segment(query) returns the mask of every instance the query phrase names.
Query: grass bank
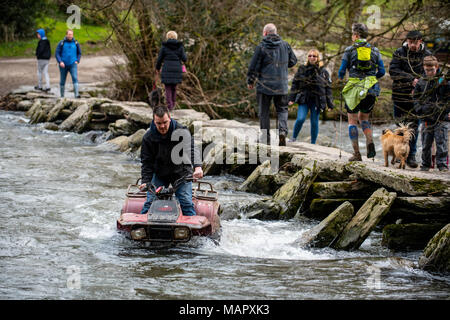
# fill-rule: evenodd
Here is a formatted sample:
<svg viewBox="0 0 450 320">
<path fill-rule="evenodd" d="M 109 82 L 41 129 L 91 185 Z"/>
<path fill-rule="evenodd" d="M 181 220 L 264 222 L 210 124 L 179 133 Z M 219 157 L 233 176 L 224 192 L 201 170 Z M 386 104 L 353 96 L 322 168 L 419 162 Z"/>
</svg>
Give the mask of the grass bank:
<svg viewBox="0 0 450 320">
<path fill-rule="evenodd" d="M 110 29 L 106 26 L 101 26 L 85 24 L 82 21 L 80 29 L 74 29 L 74 38 L 81 44 L 82 54 L 93 54 L 102 52 L 108 50 L 105 46 L 104 41 L 110 33 Z M 34 33 L 30 35 L 30 39 L 4 43 L 0 43 L 0 57 L 35 57 L 35 51 L 38 41 Z M 68 28 L 64 17 L 56 18 L 48 17 L 37 21 L 38 28 L 43 28 L 46 32 L 47 37 L 49 40 L 51 45 L 52 55 L 54 57 L 55 50 L 59 41 L 63 39 Z"/>
</svg>

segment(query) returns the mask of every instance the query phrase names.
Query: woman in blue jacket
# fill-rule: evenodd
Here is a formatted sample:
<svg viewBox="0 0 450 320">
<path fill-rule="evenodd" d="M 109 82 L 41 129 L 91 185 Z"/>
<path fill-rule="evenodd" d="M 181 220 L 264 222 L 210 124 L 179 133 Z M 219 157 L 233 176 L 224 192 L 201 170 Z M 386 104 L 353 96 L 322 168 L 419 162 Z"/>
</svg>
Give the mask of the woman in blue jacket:
<svg viewBox="0 0 450 320">
<path fill-rule="evenodd" d="M 55 54 L 57 61 L 59 65 L 60 73 L 60 87 L 61 97 L 64 97 L 65 85 L 67 75 L 68 71 L 71 75 L 73 84 L 75 98 L 79 98 L 77 70 L 77 66 L 80 62 L 81 56 L 81 49 L 79 43 L 73 37 L 73 30 L 67 30 L 65 38 L 58 43 Z"/>
</svg>

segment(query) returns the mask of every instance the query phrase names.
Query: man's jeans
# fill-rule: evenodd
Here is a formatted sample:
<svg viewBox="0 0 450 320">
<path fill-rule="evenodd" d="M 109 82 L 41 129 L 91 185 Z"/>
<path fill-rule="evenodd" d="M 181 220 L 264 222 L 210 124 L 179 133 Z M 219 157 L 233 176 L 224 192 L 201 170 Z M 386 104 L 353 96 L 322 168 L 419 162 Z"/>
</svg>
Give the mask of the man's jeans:
<svg viewBox="0 0 450 320">
<path fill-rule="evenodd" d="M 311 136 L 311 144 L 315 144 L 318 136 L 319 130 L 319 122 L 320 110 L 313 105 L 309 106 L 306 104 L 300 104 L 298 107 L 297 118 L 294 125 L 293 133 L 293 137 L 295 140 L 298 136 L 306 119 L 309 110 L 310 110 Z"/>
<path fill-rule="evenodd" d="M 447 123 L 442 121 L 443 122 L 432 123 L 428 123 L 424 122 L 424 127 L 422 133 L 422 167 L 429 168 L 431 167 L 432 154 L 431 151 L 433 140 L 436 142 L 436 164 L 438 168 L 448 168 L 447 164 L 448 148 L 448 130 Z"/>
<path fill-rule="evenodd" d="M 194 209 L 194 205 L 192 201 L 192 182 L 188 182 L 184 181 L 178 188 L 175 192 L 176 197 L 181 207 L 183 215 L 190 216 L 197 215 Z M 151 192 L 147 192 L 147 199 L 141 211 L 141 214 L 145 214 L 149 209 L 155 197 Z M 161 186 L 168 187 L 170 183 L 166 183 L 159 178 L 154 173 L 151 183 L 157 188 Z"/>
<path fill-rule="evenodd" d="M 65 86 L 67 75 L 69 72 L 71 76 L 74 89 L 74 93 L 75 97 L 78 97 L 78 84 L 77 69 L 77 65 L 78 64 L 74 63 L 73 64 L 69 66 L 65 66 L 64 68 L 59 67 L 60 73 L 60 89 L 61 97 L 64 97 Z"/>
<path fill-rule="evenodd" d="M 39 59 L 37 60 L 38 64 L 37 68 L 38 82 L 38 87 L 42 89 L 49 89 L 50 87 L 50 83 L 48 71 L 49 60 L 47 59 Z M 43 76 L 45 79 L 46 86 L 44 87 L 43 88 L 42 81 Z"/>
<path fill-rule="evenodd" d="M 405 124 L 410 123 L 410 127 L 414 130 L 413 137 L 411 138 L 409 143 L 410 147 L 410 151 L 408 156 L 408 160 L 415 160 L 417 149 L 417 143 L 419 132 L 419 123 L 420 125 L 418 118 L 409 110 L 413 110 L 413 103 L 408 101 L 402 102 L 397 101 L 393 101 L 394 107 L 393 112 L 394 110 L 394 119 L 397 124 L 401 122 Z"/>
<path fill-rule="evenodd" d="M 268 95 L 257 92 L 257 101 L 259 109 L 260 125 L 260 129 L 263 129 L 263 134 L 267 134 L 267 143 L 270 144 L 270 108 L 272 99 L 273 99 L 276 110 L 278 117 L 278 124 L 279 134 L 287 136 L 288 132 L 288 127 L 287 123 L 288 117 L 288 99 L 287 95 Z"/>
</svg>

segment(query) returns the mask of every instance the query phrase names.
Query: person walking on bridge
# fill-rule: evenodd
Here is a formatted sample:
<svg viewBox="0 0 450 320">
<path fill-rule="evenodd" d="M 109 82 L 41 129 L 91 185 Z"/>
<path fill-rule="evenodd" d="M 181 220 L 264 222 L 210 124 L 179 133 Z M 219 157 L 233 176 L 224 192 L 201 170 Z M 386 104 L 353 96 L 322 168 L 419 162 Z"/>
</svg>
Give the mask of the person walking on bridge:
<svg viewBox="0 0 450 320">
<path fill-rule="evenodd" d="M 380 87 L 377 80 L 385 74 L 384 65 L 379 50 L 367 42 L 368 33 L 368 29 L 366 25 L 361 23 L 354 23 L 352 26 L 352 38 L 353 44 L 345 49 L 338 75 L 339 79 L 343 80 L 347 70 L 349 71 L 349 76 L 347 84 L 343 88 L 342 93 L 347 111 L 349 128 L 349 135 L 354 152 L 349 161 L 362 161 L 358 139 L 358 121 L 366 138 L 367 158 L 374 158 L 376 154 L 371 125 L 369 121 L 370 114 L 380 93 Z"/>
<path fill-rule="evenodd" d="M 256 82 L 257 99 L 260 121 L 260 128 L 262 131 L 262 141 L 270 145 L 270 109 L 271 101 L 273 100 L 278 115 L 279 145 L 286 146 L 286 137 L 288 133 L 288 127 L 287 123 L 288 117 L 288 69 L 293 67 L 297 63 L 297 59 L 289 44 L 283 40 L 277 33 L 277 29 L 274 24 L 270 23 L 263 28 L 263 39 L 260 44 L 256 47 L 248 69 L 247 78 L 247 86 L 252 91 Z"/>
</svg>

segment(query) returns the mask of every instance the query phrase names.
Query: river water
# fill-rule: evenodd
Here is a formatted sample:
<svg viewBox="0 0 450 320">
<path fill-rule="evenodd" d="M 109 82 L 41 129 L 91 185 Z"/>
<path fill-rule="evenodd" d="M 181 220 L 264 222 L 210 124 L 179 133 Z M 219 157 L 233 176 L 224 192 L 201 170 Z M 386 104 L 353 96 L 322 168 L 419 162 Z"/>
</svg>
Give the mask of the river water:
<svg viewBox="0 0 450 320">
<path fill-rule="evenodd" d="M 191 244 L 160 251 L 151 250 L 140 244 L 132 242 L 116 231 L 116 222 L 124 199 L 127 185 L 136 181 L 140 172 L 140 162 L 113 150 L 106 144 L 92 143 L 86 134 L 47 131 L 40 125 L 30 125 L 22 113 L 1 111 L 0 119 L 0 299 L 446 299 L 450 293 L 450 278 L 425 272 L 416 268 L 420 252 L 392 253 L 380 245 L 381 234 L 374 231 L 357 252 L 338 252 L 331 249 L 301 250 L 292 243 L 317 222 L 309 220 L 273 221 L 261 221 L 242 218 L 222 221 L 222 236 L 218 246 L 208 239 L 198 239 Z M 230 176 L 204 178 L 218 187 L 221 203 L 229 210 L 236 210 L 241 205 L 259 199 L 257 195 L 232 191 L 244 179 Z"/>
</svg>

